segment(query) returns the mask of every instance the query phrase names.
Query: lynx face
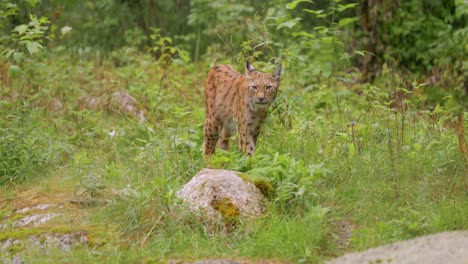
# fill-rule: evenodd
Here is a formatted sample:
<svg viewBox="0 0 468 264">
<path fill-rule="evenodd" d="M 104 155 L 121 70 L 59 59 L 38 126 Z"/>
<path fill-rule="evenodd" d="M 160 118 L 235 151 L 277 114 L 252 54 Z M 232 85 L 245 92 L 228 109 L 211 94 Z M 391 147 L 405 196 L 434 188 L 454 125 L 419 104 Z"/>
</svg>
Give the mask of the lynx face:
<svg viewBox="0 0 468 264">
<path fill-rule="evenodd" d="M 273 103 L 276 97 L 280 79 L 271 74 L 256 72 L 248 72 L 247 75 L 249 105 L 252 110 L 259 108 L 264 108 L 268 107 L 272 103 Z"/>
</svg>

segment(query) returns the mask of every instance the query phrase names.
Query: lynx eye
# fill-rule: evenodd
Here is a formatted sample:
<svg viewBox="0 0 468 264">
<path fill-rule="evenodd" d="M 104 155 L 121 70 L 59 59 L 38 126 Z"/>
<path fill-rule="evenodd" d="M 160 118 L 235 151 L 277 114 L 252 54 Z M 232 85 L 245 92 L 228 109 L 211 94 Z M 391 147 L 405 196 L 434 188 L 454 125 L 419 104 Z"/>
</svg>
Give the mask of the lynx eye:
<svg viewBox="0 0 468 264">
<path fill-rule="evenodd" d="M 249 87 L 255 90 L 257 90 L 257 86 L 251 86 Z"/>
<path fill-rule="evenodd" d="M 268 90 L 274 87 L 271 86 L 269 85 L 264 88 L 267 90 Z"/>
</svg>

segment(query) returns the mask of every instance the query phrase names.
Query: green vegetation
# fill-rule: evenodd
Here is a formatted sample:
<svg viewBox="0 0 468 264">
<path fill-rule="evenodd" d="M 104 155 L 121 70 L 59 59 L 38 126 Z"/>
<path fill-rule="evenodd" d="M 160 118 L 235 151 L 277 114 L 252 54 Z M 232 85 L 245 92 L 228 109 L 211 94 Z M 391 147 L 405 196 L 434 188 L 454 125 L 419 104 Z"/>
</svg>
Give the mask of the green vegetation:
<svg viewBox="0 0 468 264">
<path fill-rule="evenodd" d="M 462 1 L 407 1 L 398 7 L 385 0 L 387 16 L 371 17 L 384 10 L 369 1 L 258 1 L 250 0 L 132 1 L 120 0 L 78 1 L 0 0 L 0 214 L 0 219 L 15 220 L 11 213 L 22 191 L 39 186 L 43 196 L 68 205 L 70 201 L 110 201 L 102 203 L 84 203 L 74 215 L 64 216 L 64 222 L 54 219 L 58 228 L 89 231 L 90 245 L 73 247 L 70 252 L 18 249 L 26 261 L 33 259 L 35 263 L 63 261 L 70 263 L 102 262 L 123 263 L 164 263 L 171 259 L 195 260 L 205 258 L 225 258 L 270 259 L 301 263 L 320 262 L 353 250 L 361 250 L 395 241 L 448 230 L 468 229 L 467 162 L 461 148 L 467 121 L 466 87 L 467 71 L 463 56 L 467 51 L 467 5 Z M 257 68 L 270 72 L 280 60 L 284 66 L 280 93 L 260 136 L 256 155 L 250 158 L 239 153 L 234 138 L 231 151 L 218 150 L 211 162 L 214 167 L 239 171 L 242 178 L 256 184 L 268 198 L 268 213 L 259 219 L 236 220 L 236 227 L 228 232 L 221 227 L 209 228 L 181 204 L 174 193 L 205 165 L 202 155 L 204 114 L 203 85 L 208 69 L 217 63 L 230 63 L 240 70 L 246 59 L 252 60 Z M 234 218 L 238 213 L 228 200 L 216 205 Z M 10 233 L 27 234 L 35 231 L 9 229 L 0 238 L 3 242 Z M 344 222 L 351 236 L 347 244 L 340 228 Z"/>
</svg>

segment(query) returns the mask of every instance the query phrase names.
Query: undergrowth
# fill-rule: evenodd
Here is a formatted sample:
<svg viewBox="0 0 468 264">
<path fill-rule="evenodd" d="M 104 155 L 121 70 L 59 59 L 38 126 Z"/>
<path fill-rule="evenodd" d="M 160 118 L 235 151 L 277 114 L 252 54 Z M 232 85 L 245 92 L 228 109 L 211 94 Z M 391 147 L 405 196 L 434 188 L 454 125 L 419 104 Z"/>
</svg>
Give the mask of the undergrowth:
<svg viewBox="0 0 468 264">
<path fill-rule="evenodd" d="M 250 159 L 239 153 L 234 138 L 231 151 L 218 151 L 211 161 L 214 167 L 235 170 L 262 188 L 268 199 L 268 213 L 259 219 L 242 221 L 234 231 L 227 233 L 221 228 L 209 229 L 186 209 L 176 197 L 175 192 L 205 165 L 202 156 L 203 134 L 203 81 L 209 63 L 173 65 L 163 72 L 145 55 L 136 55 L 124 65 L 117 67 L 108 61 L 97 64 L 91 60 L 57 53 L 39 59 L 45 66 L 42 75 L 29 75 L 26 70 L 1 92 L 0 145 L 0 182 L 5 189 L 22 183 L 33 184 L 61 171 L 63 179 L 76 183 L 69 191 L 77 196 L 112 200 L 87 218 L 90 224 L 106 226 L 112 239 L 93 248 L 79 247 L 66 254 L 58 251 L 45 255 L 39 252 L 28 252 L 28 258 L 44 262 L 65 258 L 71 263 L 94 261 L 127 263 L 132 262 L 162 262 L 172 259 L 188 259 L 223 257 L 261 259 L 267 258 L 306 263 L 319 262 L 350 250 L 364 249 L 390 242 L 442 231 L 468 228 L 466 193 L 468 184 L 462 156 L 459 152 L 457 138 L 450 124 L 452 115 L 441 106 L 428 110 L 416 97 L 407 99 L 407 108 L 402 112 L 391 107 L 391 86 L 358 85 L 350 88 L 332 78 L 325 83 L 302 87 L 302 80 L 291 80 L 287 70 L 281 86 L 281 94 L 260 136 L 256 155 Z M 79 97 L 87 95 L 102 95 L 127 90 L 138 102 L 138 107 L 144 111 L 146 119 L 142 123 L 130 114 L 113 109 L 111 105 L 104 105 L 98 109 L 81 108 Z M 336 226 L 341 220 L 353 223 L 349 248 L 338 247 L 341 238 Z M 58 99 L 60 107 L 53 107 Z"/>
</svg>

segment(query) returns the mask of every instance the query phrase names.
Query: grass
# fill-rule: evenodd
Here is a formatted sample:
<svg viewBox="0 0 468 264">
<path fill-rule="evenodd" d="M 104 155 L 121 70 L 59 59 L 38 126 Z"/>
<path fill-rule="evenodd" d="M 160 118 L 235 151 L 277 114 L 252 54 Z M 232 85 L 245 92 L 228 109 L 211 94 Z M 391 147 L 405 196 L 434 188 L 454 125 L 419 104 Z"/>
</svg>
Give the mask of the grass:
<svg viewBox="0 0 468 264">
<path fill-rule="evenodd" d="M 67 204 L 69 199 L 78 198 L 112 200 L 108 205 L 71 210 L 82 217 L 73 219 L 71 226 L 96 226 L 107 231 L 94 233 L 96 243 L 89 247 L 78 247 L 67 253 L 52 251 L 47 255 L 32 249 L 25 252 L 26 259 L 33 259 L 38 263 L 49 263 L 54 260 L 72 263 L 95 262 L 163 262 L 170 259 L 189 260 L 220 257 L 226 258 L 273 259 L 297 263 L 319 262 L 348 251 L 364 249 L 395 241 L 447 230 L 468 229 L 467 174 L 454 130 L 448 125 L 452 114 L 442 108 L 435 114 L 425 110 L 417 98 L 408 100 L 409 109 L 404 112 L 393 111 L 388 105 L 390 87 L 361 86 L 358 93 L 334 81 L 305 88 L 300 87 L 301 80 L 289 80 L 287 70 L 282 83 L 280 97 L 259 139 L 259 148 L 255 157 L 248 159 L 237 152 L 234 139 L 232 152 L 220 152 L 212 159 L 216 166 L 240 171 L 273 187 L 268 213 L 260 219 L 243 221 L 232 233 L 226 233 L 220 228 L 209 228 L 185 209 L 174 193 L 204 166 L 202 154 L 204 112 L 203 107 L 203 82 L 209 64 L 187 65 L 174 65 L 165 72 L 145 56 L 136 57 L 127 65 L 115 68 L 108 60 L 99 65 L 84 58 L 52 53 L 40 60 L 42 68 L 35 68 L 34 63 L 0 93 L 0 137 L 11 140 L 2 142 L 0 157 L 2 161 L 0 195 L 2 211 L 16 207 L 22 191 L 37 187 L 45 198 Z M 147 121 L 141 123 L 133 117 L 106 105 L 99 110 L 80 108 L 78 98 L 86 94 L 105 95 L 123 89 L 130 91 L 146 114 Z M 336 226 L 341 221 L 350 221 L 353 225 L 349 247 L 340 247 L 340 232 Z M 51 109 L 52 97 L 61 101 L 63 107 L 55 110 Z"/>
</svg>

